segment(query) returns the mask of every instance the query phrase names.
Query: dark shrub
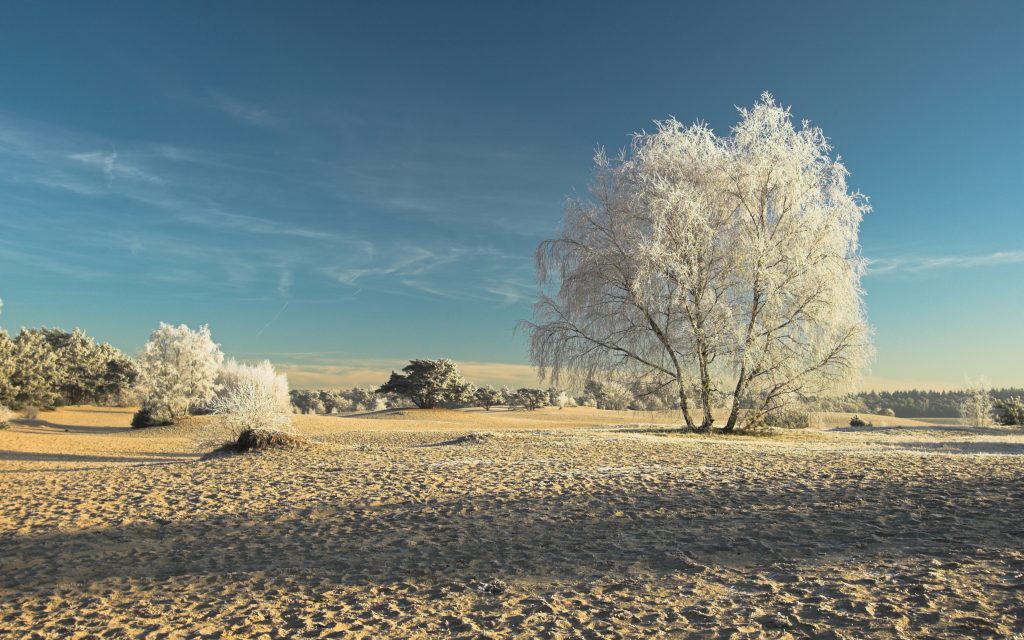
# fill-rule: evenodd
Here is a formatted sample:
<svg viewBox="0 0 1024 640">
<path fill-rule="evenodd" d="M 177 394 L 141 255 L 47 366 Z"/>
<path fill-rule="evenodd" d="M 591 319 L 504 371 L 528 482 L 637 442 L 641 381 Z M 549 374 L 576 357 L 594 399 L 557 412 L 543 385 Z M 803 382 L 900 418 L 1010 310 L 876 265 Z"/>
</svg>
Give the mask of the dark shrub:
<svg viewBox="0 0 1024 640">
<path fill-rule="evenodd" d="M 280 431 L 264 429 L 247 429 L 242 431 L 236 441 L 226 443 L 213 453 L 227 453 L 257 451 L 279 448 L 291 448 L 308 442 L 305 438 Z"/>
<path fill-rule="evenodd" d="M 859 415 L 856 415 L 850 420 L 849 425 L 852 427 L 860 427 L 871 426 L 870 424 L 859 417 Z"/>
<path fill-rule="evenodd" d="M 162 419 L 158 412 L 155 412 L 148 408 L 142 407 L 133 416 L 131 424 L 132 428 L 143 428 L 157 426 L 165 426 L 173 423 L 167 419 Z"/>
<path fill-rule="evenodd" d="M 779 410 L 770 412 L 763 417 L 763 426 L 791 429 L 803 429 L 811 427 L 811 413 L 798 409 L 781 409 Z"/>
</svg>

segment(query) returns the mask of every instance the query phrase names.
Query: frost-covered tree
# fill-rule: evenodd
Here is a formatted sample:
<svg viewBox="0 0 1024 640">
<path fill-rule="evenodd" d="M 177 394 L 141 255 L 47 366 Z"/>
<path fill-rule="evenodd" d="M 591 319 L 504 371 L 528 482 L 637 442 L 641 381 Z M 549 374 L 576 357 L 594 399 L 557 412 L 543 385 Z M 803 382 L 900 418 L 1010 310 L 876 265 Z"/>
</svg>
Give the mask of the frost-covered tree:
<svg viewBox="0 0 1024 640">
<path fill-rule="evenodd" d="M 373 389 L 355 387 L 342 394 L 349 401 L 352 410 L 363 411 L 373 411 L 378 410 L 380 397 Z"/>
<path fill-rule="evenodd" d="M 217 389 L 216 397 L 225 398 L 241 385 L 244 380 L 255 379 L 259 388 L 268 390 L 276 400 L 279 412 L 291 413 L 291 401 L 286 374 L 276 372 L 273 366 L 267 359 L 255 364 L 249 364 L 241 363 L 233 358 L 229 358 L 222 363 L 218 372 L 215 383 Z"/>
<path fill-rule="evenodd" d="M 1019 426 L 1024 425 L 1024 398 L 1017 396 L 1013 396 L 997 402 L 995 408 L 995 416 L 998 424 L 1008 426 Z"/>
<path fill-rule="evenodd" d="M 57 356 L 59 371 L 56 379 L 52 381 L 57 389 L 62 404 L 72 405 L 95 401 L 98 388 L 106 371 L 105 351 L 101 351 L 95 341 L 79 328 L 69 332 L 54 328 L 43 328 L 39 330 Z"/>
<path fill-rule="evenodd" d="M 574 398 L 564 391 L 558 391 L 550 403 L 551 405 L 556 406 L 560 409 L 576 406 L 576 403 Z"/>
<path fill-rule="evenodd" d="M 525 325 L 531 339 L 531 360 L 554 382 L 612 376 L 631 384 L 673 386 L 687 427 L 710 430 L 715 406 L 724 404 L 729 411 L 724 430 L 733 431 L 745 406 L 750 419 L 782 406 L 792 398 L 837 390 L 851 383 L 868 362 L 870 337 L 860 280 L 866 266 L 859 252 L 858 228 L 867 207 L 864 197 L 847 189 L 846 172 L 821 130 L 807 123 L 795 128 L 789 112 L 766 94 L 753 108 L 740 110 L 740 121 L 729 136 L 719 136 L 704 124 L 685 126 L 673 119 L 658 123 L 656 132 L 636 134 L 629 150 L 613 160 L 598 152 L 591 199 L 568 202 L 560 236 L 541 244 L 537 252 L 538 275 L 544 289 L 535 307 L 535 321 Z"/>
<path fill-rule="evenodd" d="M 133 388 L 138 377 L 138 369 L 134 360 L 116 348 L 106 343 L 100 343 L 96 348 L 98 358 L 103 364 L 102 371 L 92 391 L 93 395 L 93 402 L 103 405 L 123 405 L 128 403 Z"/>
<path fill-rule="evenodd" d="M 527 388 L 520 388 L 515 393 L 515 406 L 520 406 L 528 410 L 532 411 L 548 405 L 548 395 L 547 391 L 541 389 Z"/>
<path fill-rule="evenodd" d="M 213 342 L 209 328 L 205 325 L 194 331 L 185 325 L 174 326 L 163 323 L 152 333 L 138 358 L 139 376 L 136 387 L 141 406 L 140 412 L 146 412 L 149 422 L 172 422 L 186 416 L 191 406 L 204 405 L 210 401 L 216 390 L 216 380 L 224 357 L 218 345 Z"/>
<path fill-rule="evenodd" d="M 440 404 L 458 404 L 467 401 L 470 387 L 463 378 L 454 362 L 448 359 L 430 360 L 422 360 L 416 359 L 402 369 L 403 374 L 392 372 L 390 379 L 376 391 L 381 394 L 392 393 L 407 398 L 420 408 L 433 408 Z"/>
<path fill-rule="evenodd" d="M 989 385 L 983 378 L 977 381 L 968 381 L 966 395 L 960 404 L 960 414 L 962 424 L 970 426 L 987 426 L 991 424 L 993 419 L 994 408 Z"/>
<path fill-rule="evenodd" d="M 15 388 L 11 380 L 13 374 L 15 363 L 15 354 L 16 348 L 14 342 L 5 330 L 0 329 L 0 405 L 12 406 L 15 394 Z"/>
<path fill-rule="evenodd" d="M 473 399 L 475 406 L 481 407 L 488 411 L 491 407 L 499 405 L 503 403 L 503 395 L 501 391 L 489 385 L 477 388 L 473 395 Z"/>
<path fill-rule="evenodd" d="M 319 397 L 317 392 L 310 390 L 302 390 L 294 389 L 290 391 L 290 396 L 292 404 L 299 413 L 306 414 L 312 414 L 324 412 L 324 406 Z"/>
<path fill-rule="evenodd" d="M 625 410 L 629 408 L 634 400 L 633 393 L 624 385 L 614 381 L 610 381 L 602 385 L 601 394 L 598 399 L 598 408 L 612 410 Z"/>
<path fill-rule="evenodd" d="M 31 407 L 48 408 L 58 405 L 60 398 L 59 389 L 63 381 L 62 367 L 57 355 L 47 340 L 43 331 L 23 328 L 14 341 L 14 359 L 9 381 L 13 395 L 9 405 L 16 408 Z"/>
</svg>

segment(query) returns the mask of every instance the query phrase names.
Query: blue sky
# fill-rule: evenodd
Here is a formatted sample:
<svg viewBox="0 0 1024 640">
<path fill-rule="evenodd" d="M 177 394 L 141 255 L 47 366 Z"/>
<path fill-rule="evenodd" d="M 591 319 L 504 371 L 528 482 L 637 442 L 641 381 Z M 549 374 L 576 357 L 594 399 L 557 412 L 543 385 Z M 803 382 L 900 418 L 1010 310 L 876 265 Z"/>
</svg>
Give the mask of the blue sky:
<svg viewBox="0 0 1024 640">
<path fill-rule="evenodd" d="M 136 351 L 159 321 L 209 325 L 227 353 L 243 358 L 268 357 L 289 371 L 294 386 L 370 384 L 411 357 L 453 357 L 479 382 L 530 382 L 524 337 L 512 333 L 517 320 L 529 317 L 534 287 L 531 251 L 558 228 L 564 197 L 585 191 L 594 147 L 618 148 L 657 118 L 703 119 L 723 134 L 764 89 L 825 130 L 852 172 L 851 185 L 869 195 L 875 210 L 862 225 L 862 250 L 875 263 L 865 282 L 878 354 L 866 386 L 953 385 L 983 373 L 996 385 L 1024 385 L 1024 218 L 1021 204 L 1024 82 L 1024 3 L 999 3 L 537 3 L 23 3 L 0 6 L 0 295 L 5 302 L 2 326 L 77 326 L 128 351 Z"/>
</svg>

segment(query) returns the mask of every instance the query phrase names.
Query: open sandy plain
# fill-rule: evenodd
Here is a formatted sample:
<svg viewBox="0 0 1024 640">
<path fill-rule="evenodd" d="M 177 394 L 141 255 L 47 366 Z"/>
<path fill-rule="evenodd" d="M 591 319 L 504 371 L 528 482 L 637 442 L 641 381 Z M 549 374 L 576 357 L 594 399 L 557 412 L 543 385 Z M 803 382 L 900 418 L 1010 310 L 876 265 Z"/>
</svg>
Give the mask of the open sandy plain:
<svg viewBox="0 0 1024 640">
<path fill-rule="evenodd" d="M 298 417 L 296 426 L 315 443 L 300 449 L 203 459 L 211 447 L 206 418 L 175 427 L 129 430 L 130 410 L 81 407 L 49 412 L 0 432 L 0 636 L 12 638 L 626 638 L 647 637 L 776 638 L 1011 638 L 1024 631 L 1024 434 L 1003 428 L 964 428 L 872 417 L 882 427 L 850 429 L 845 415 L 827 416 L 825 427 L 764 437 L 683 435 L 660 431 L 668 416 L 571 409 L 533 412 L 421 411 L 362 417 Z"/>
</svg>

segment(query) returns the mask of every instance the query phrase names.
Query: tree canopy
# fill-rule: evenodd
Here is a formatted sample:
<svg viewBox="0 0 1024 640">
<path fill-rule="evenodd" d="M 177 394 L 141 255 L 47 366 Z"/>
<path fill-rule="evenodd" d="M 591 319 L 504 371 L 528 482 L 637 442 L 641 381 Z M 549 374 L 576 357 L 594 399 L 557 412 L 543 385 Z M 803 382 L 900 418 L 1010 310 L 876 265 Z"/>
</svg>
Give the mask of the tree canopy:
<svg viewBox="0 0 1024 640">
<path fill-rule="evenodd" d="M 596 377 L 613 378 L 646 388 L 675 387 L 686 425 L 706 430 L 713 425 L 712 409 L 723 404 L 729 409 L 725 430 L 733 430 L 743 405 L 749 418 L 782 408 L 791 398 L 839 390 L 853 381 L 869 360 L 870 338 L 860 280 L 865 264 L 859 252 L 858 227 L 868 207 L 861 194 L 847 190 L 845 166 L 830 155 L 831 148 L 821 130 L 806 123 L 796 129 L 789 112 L 766 94 L 752 109 L 740 109 L 740 121 L 730 136 L 720 137 L 704 124 L 685 126 L 673 119 L 658 123 L 656 132 L 635 134 L 631 148 L 613 160 L 598 152 L 591 199 L 569 201 L 560 235 L 541 244 L 537 252 L 538 274 L 543 287 L 533 322 L 524 323 L 531 339 L 531 357 L 543 376 L 580 382 Z"/>
<path fill-rule="evenodd" d="M 463 402 L 469 399 L 472 388 L 463 378 L 454 362 L 448 359 L 429 360 L 415 359 L 402 369 L 402 374 L 392 372 L 389 380 L 376 391 L 381 394 L 390 393 L 407 398 L 420 408 L 433 408 L 441 404 L 453 404 Z"/>
</svg>

